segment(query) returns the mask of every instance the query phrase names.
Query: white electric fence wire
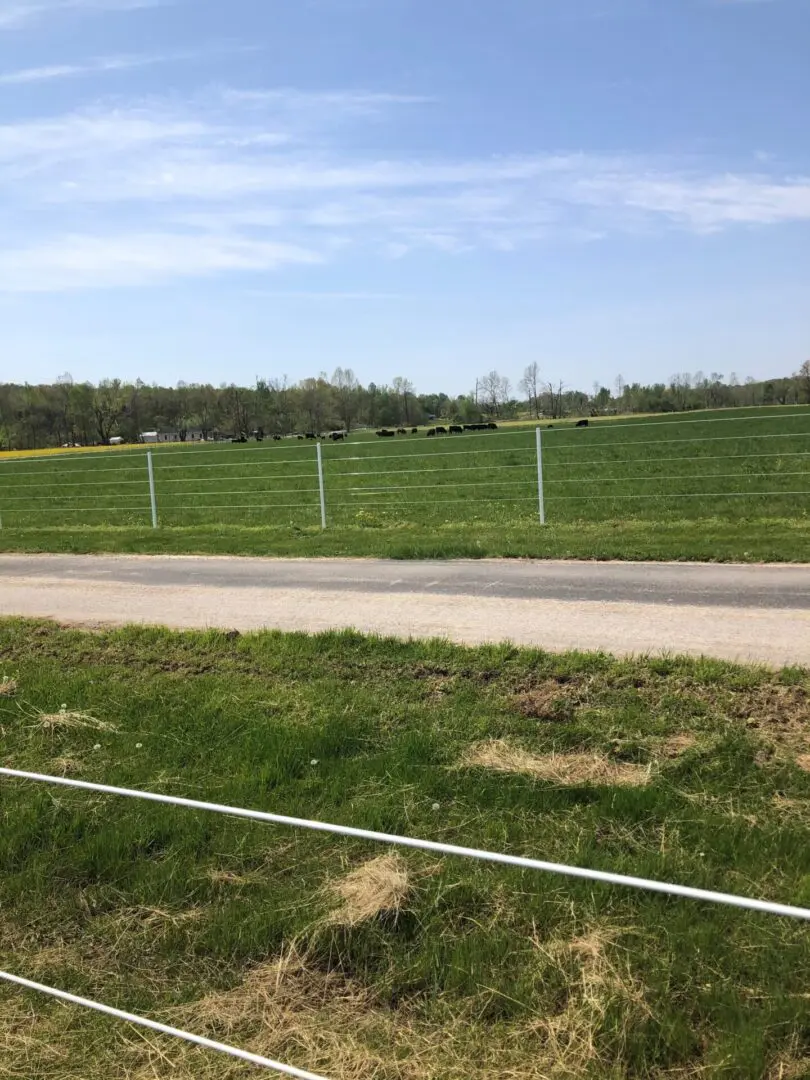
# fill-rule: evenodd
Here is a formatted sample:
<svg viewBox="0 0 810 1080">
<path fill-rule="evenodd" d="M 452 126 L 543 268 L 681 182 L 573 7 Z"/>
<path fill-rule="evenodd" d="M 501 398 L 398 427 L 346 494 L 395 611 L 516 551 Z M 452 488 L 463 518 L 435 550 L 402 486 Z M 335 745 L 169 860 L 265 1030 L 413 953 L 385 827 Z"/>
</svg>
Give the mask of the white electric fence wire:
<svg viewBox="0 0 810 1080">
<path fill-rule="evenodd" d="M 753 460 L 773 458 L 810 458 L 810 452 L 789 451 L 758 454 L 754 453 L 727 455 L 680 455 L 668 457 L 607 459 L 573 459 L 563 464 L 570 466 L 608 466 L 616 464 L 620 460 L 626 463 L 654 463 L 688 461 L 697 464 L 710 461 Z M 362 470 L 347 472 L 331 469 L 331 476 L 338 477 L 395 476 L 413 474 L 422 476 L 428 473 L 442 474 L 477 471 L 524 470 L 536 470 L 536 463 L 531 461 L 524 464 L 514 465 L 494 465 L 473 463 L 463 466 L 434 469 L 408 469 Z M 249 475 L 228 476 L 228 481 L 269 479 L 285 481 L 296 479 L 317 480 L 317 475 L 313 473 L 282 473 L 266 473 L 260 477 Z M 59 483 L 60 489 L 67 488 L 142 486 L 142 479 L 133 480 L 92 481 Z M 179 466 L 170 468 L 227 469 L 238 467 L 258 467 L 266 469 L 267 463 L 242 462 L 231 465 L 220 464 L 193 466 Z M 7 485 L 6 490 L 35 490 L 37 486 L 48 487 L 50 484 L 32 485 L 18 482 Z M 161 485 L 193 483 L 195 478 L 166 479 L 161 476 Z M 514 453 L 530 453 L 531 447 L 515 448 Z M 43 472 L 29 472 L 26 477 L 36 478 L 47 474 Z M 61 473 L 57 470 L 58 475 L 66 475 L 72 471 L 84 474 L 84 470 L 69 470 Z M 107 469 L 96 472 L 114 472 L 130 470 Z M 414 454 L 414 458 L 437 456 Z M 329 467 L 338 463 L 332 460 Z"/>
<path fill-rule="evenodd" d="M 739 442 L 768 439 L 782 439 L 786 438 L 795 439 L 810 436 L 809 432 L 774 433 L 759 435 L 749 435 L 698 437 L 677 439 L 634 440 L 625 442 L 602 441 L 590 444 L 588 449 L 603 447 L 613 448 L 618 447 L 652 445 L 656 446 L 689 443 L 727 441 Z M 568 442 L 555 446 L 551 444 L 550 449 L 556 452 L 573 448 L 578 448 L 574 442 Z"/>
<path fill-rule="evenodd" d="M 627 500 L 638 499 L 643 500 L 681 498 L 700 498 L 704 499 L 713 498 L 719 499 L 732 498 L 801 496 L 810 495 L 810 488 L 802 491 L 777 489 L 772 491 L 716 492 L 684 493 L 661 492 L 654 494 L 613 495 L 565 496 L 554 496 L 554 502 L 608 500 Z"/>
<path fill-rule="evenodd" d="M 703 901 L 760 912 L 810 921 L 810 909 L 691 887 L 568 865 L 421 839 L 387 834 L 359 828 L 322 822 L 173 796 L 6 768 L 0 768 L 0 776 L 24 780 L 221 814 L 250 820 L 365 840 L 388 845 L 471 859 L 626 887 L 694 900 Z"/>
<path fill-rule="evenodd" d="M 166 1035 L 171 1036 L 207 1049 L 302 1080 L 326 1080 L 322 1076 L 278 1062 L 260 1055 L 241 1050 L 208 1038 L 200 1036 L 115 1008 L 28 980 L 0 970 L 0 979 L 17 986 L 53 997 L 66 1003 L 76 1005 Z"/>
</svg>

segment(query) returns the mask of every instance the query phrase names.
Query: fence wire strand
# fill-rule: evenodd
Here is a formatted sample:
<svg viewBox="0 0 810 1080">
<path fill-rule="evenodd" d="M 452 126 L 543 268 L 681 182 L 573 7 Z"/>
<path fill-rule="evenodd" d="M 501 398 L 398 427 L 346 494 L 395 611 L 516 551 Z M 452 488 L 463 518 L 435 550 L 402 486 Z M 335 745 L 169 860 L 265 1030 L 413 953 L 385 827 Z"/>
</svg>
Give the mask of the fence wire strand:
<svg viewBox="0 0 810 1080">
<path fill-rule="evenodd" d="M 10 984 L 55 998 L 63 1002 L 101 1013 L 110 1017 L 220 1053 L 300 1080 L 326 1080 L 326 1078 L 299 1068 L 281 1063 L 257 1054 L 251 1053 L 211 1039 L 193 1034 L 171 1026 L 23 978 L 0 970 L 0 979 Z"/>
<path fill-rule="evenodd" d="M 264 823 L 340 836 L 520 868 L 695 900 L 705 901 L 755 911 L 810 921 L 810 909 L 768 901 L 582 867 L 423 839 L 383 833 L 365 829 L 156 793 L 0 767 L 0 776 L 88 791 L 236 817 Z"/>
</svg>

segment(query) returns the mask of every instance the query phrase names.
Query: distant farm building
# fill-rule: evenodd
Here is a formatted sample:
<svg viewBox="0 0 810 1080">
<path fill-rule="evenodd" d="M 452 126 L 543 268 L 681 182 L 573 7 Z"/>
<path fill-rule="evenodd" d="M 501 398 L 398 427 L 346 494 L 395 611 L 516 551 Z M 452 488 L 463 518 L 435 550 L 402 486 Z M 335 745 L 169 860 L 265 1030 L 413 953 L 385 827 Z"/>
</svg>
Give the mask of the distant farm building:
<svg viewBox="0 0 810 1080">
<path fill-rule="evenodd" d="M 142 432 L 139 436 L 140 443 L 156 444 L 186 442 L 205 441 L 202 431 L 195 429 L 182 432 L 177 430 L 165 431 L 152 431 Z"/>
</svg>

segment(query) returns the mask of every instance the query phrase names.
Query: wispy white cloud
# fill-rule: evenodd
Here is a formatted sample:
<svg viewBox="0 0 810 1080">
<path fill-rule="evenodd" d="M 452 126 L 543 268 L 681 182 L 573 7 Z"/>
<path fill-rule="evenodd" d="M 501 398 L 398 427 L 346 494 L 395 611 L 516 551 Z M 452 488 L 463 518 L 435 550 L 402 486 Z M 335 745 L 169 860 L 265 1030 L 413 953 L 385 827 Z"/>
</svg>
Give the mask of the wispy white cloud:
<svg viewBox="0 0 810 1080">
<path fill-rule="evenodd" d="M 80 77 L 90 75 L 141 68 L 186 58 L 181 54 L 171 54 L 159 55 L 143 55 L 98 57 L 83 63 L 54 65 L 21 69 L 0 73 L 0 84 L 11 85 L 42 82 L 58 79 Z"/>
<path fill-rule="evenodd" d="M 0 0 L 0 30 L 10 30 L 17 29 L 38 21 L 43 17 L 76 11 L 98 11 L 121 12 L 160 6 L 166 0 Z"/>
<path fill-rule="evenodd" d="M 0 290 L 71 288 L 139 284 L 205 274 L 271 270 L 287 265 L 340 259 L 347 248 L 376 259 L 420 252 L 447 258 L 482 249 L 505 253 L 553 239 L 585 244 L 616 233 L 686 231 L 700 233 L 810 221 L 810 176 L 788 174 L 775 162 L 757 161 L 754 169 L 725 170 L 706 160 L 684 161 L 628 155 L 536 154 L 517 157 L 423 158 L 369 152 L 367 139 L 335 142 L 331 126 L 336 109 L 354 110 L 361 125 L 366 107 L 386 117 L 416 100 L 404 95 L 349 91 L 312 95 L 285 89 L 262 91 L 261 101 L 221 89 L 187 104 L 151 101 L 129 108 L 84 110 L 50 118 L 0 125 L 0 197 L 10 210 L 5 235 L 0 229 Z M 75 222 L 93 222 L 87 235 L 79 235 Z M 307 116 L 298 122 L 298 103 L 305 98 Z"/>
<path fill-rule="evenodd" d="M 286 110 L 322 109 L 345 111 L 361 114 L 375 113 L 393 105 L 421 105 L 433 103 L 434 99 L 425 96 L 352 90 L 334 91 L 307 91 L 291 87 L 266 89 L 244 89 L 226 88 L 223 92 L 223 99 L 228 103 L 279 108 Z"/>
<path fill-rule="evenodd" d="M 194 235 L 164 231 L 155 233 L 136 232 L 100 235 L 77 234 L 60 236 L 46 242 L 0 252 L 0 292 L 48 292 L 160 284 L 178 277 L 204 277 L 226 272 L 271 271 L 287 265 L 315 264 L 323 261 L 320 254 L 292 244 L 211 234 Z"/>
</svg>

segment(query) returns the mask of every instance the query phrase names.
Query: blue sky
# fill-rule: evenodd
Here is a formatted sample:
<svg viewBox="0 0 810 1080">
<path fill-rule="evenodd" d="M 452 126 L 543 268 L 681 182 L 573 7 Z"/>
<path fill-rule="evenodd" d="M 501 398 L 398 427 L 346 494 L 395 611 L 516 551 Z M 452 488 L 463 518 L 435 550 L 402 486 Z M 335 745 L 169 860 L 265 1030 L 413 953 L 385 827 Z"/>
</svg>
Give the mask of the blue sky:
<svg viewBox="0 0 810 1080">
<path fill-rule="evenodd" d="M 45 382 L 68 370 L 78 380 L 117 376 L 155 381 L 252 381 L 256 375 L 300 377 L 349 365 L 364 382 L 409 376 L 420 389 L 467 390 L 479 374 L 496 367 L 516 383 L 525 364 L 537 360 L 544 377 L 587 389 L 595 382 L 667 380 L 676 371 L 736 372 L 739 378 L 789 373 L 810 355 L 810 0 L 0 0 L 0 378 Z"/>
</svg>

